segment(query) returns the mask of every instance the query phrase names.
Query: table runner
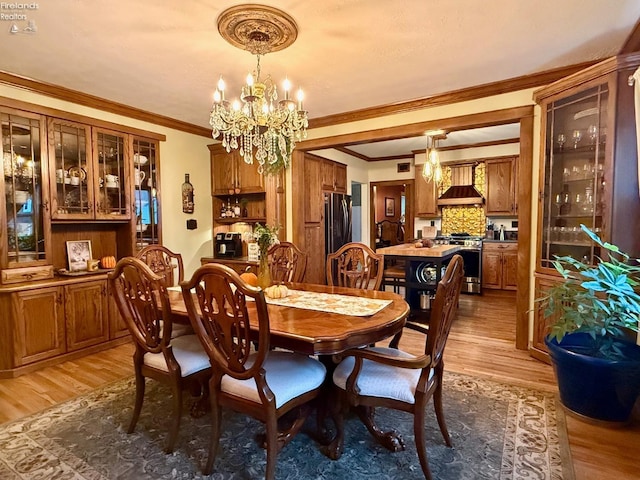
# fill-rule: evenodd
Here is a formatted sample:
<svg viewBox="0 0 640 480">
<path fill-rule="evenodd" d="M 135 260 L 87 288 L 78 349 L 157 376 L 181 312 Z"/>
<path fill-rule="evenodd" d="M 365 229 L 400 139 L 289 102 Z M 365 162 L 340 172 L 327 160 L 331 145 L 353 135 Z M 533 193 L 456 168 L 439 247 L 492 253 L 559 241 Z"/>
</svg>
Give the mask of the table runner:
<svg viewBox="0 0 640 480">
<path fill-rule="evenodd" d="M 265 295 L 265 299 L 267 304 L 318 311 L 354 316 L 369 316 L 373 315 L 392 303 L 392 300 L 376 299 L 338 294 L 296 290 L 289 289 L 289 295 L 284 298 L 274 299 Z M 177 291 L 181 291 L 181 287 L 168 287 L 167 290 Z M 246 300 L 252 300 L 248 296 Z"/>
<path fill-rule="evenodd" d="M 369 316 L 373 315 L 392 303 L 392 300 L 376 299 L 347 295 L 295 290 L 290 289 L 288 297 L 275 299 L 264 295 L 268 304 L 339 314 L 353 316 Z"/>
</svg>

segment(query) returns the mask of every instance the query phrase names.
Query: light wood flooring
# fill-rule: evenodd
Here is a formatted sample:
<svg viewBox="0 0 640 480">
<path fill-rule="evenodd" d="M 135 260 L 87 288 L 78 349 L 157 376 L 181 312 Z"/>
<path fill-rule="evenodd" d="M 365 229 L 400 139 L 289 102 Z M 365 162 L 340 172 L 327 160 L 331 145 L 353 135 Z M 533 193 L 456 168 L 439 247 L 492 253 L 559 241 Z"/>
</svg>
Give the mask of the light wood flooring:
<svg viewBox="0 0 640 480">
<path fill-rule="evenodd" d="M 527 352 L 515 350 L 515 295 L 511 292 L 485 290 L 482 296 L 462 294 L 458 318 L 452 329 L 445 353 L 445 370 L 487 377 L 500 381 L 555 392 L 557 388 L 551 367 L 531 358 Z M 0 424 L 34 413 L 117 380 L 132 376 L 132 344 L 126 344 L 110 350 L 48 368 L 13 379 L 0 379 Z M 570 445 L 577 480 L 595 480 L 608 479 L 625 480 L 640 479 L 640 463 L 638 459 L 640 444 L 640 415 L 635 415 L 633 423 L 625 428 L 613 429 L 590 424 L 567 415 Z M 422 339 L 418 333 L 406 331 L 400 347 L 418 353 L 423 348 Z"/>
</svg>

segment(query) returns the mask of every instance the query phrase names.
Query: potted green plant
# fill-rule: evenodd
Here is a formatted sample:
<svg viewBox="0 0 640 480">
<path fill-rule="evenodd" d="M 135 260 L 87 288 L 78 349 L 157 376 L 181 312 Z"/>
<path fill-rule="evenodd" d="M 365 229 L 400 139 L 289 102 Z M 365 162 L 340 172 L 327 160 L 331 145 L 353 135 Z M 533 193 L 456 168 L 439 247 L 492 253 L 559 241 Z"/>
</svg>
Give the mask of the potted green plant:
<svg viewBox="0 0 640 480">
<path fill-rule="evenodd" d="M 571 411 L 589 418 L 609 422 L 626 422 L 640 393 L 640 348 L 632 338 L 639 330 L 638 322 L 640 317 L 640 261 L 619 250 L 617 246 L 604 241 L 582 224 L 581 229 L 608 254 L 594 265 L 568 256 L 557 257 L 552 264 L 565 280 L 546 291 L 544 296 L 538 299 L 544 309 L 544 317 L 550 319 L 550 329 L 545 341 L 550 352 L 557 378 L 562 403 Z"/>
</svg>

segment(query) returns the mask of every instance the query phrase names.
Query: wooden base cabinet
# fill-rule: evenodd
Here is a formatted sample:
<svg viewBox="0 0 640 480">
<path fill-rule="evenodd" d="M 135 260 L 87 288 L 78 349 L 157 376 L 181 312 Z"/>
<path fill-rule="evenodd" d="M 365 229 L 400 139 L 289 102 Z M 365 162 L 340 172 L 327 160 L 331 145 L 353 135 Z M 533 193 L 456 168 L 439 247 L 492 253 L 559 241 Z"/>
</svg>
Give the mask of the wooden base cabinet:
<svg viewBox="0 0 640 480">
<path fill-rule="evenodd" d="M 128 332 L 116 309 L 110 308 L 106 277 L 102 274 L 101 278 L 79 279 L 54 278 L 50 280 L 0 287 L 0 378 L 9 378 L 70 359 L 109 348 L 128 341 Z"/>
<path fill-rule="evenodd" d="M 517 266 L 518 248 L 516 243 L 495 243 L 485 242 L 483 246 L 482 261 L 482 287 L 492 289 L 517 290 Z"/>
<path fill-rule="evenodd" d="M 542 308 L 534 308 L 533 338 L 529 349 L 531 356 L 546 363 L 551 364 L 551 360 L 546 346 L 544 340 L 549 332 L 548 328 L 552 318 L 545 319 Z M 536 274 L 535 283 L 535 298 L 539 298 L 543 295 L 545 291 L 559 282 L 559 278 Z"/>
<path fill-rule="evenodd" d="M 64 286 L 67 351 L 73 351 L 105 342 L 109 339 L 107 286 L 105 280 L 92 281 Z"/>
</svg>

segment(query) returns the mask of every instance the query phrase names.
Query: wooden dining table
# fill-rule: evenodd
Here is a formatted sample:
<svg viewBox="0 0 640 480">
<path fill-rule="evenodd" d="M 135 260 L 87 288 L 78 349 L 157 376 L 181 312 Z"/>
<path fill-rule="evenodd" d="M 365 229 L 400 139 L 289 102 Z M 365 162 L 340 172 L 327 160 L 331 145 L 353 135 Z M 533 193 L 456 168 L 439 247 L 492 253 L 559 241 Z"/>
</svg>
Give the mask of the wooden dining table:
<svg viewBox="0 0 640 480">
<path fill-rule="evenodd" d="M 288 283 L 288 289 L 301 291 L 356 296 L 362 298 L 389 300 L 389 304 L 373 315 L 365 316 L 356 311 L 351 314 L 334 313 L 270 304 L 268 305 L 271 346 L 285 348 L 302 354 L 327 356 L 339 353 L 351 348 L 361 347 L 389 338 L 402 329 L 409 311 L 409 306 L 401 295 L 392 292 L 365 290 L 333 286 L 299 283 Z M 190 323 L 181 291 L 170 290 L 169 295 L 174 321 L 182 323 Z M 249 302 L 248 311 L 252 326 L 257 330 L 256 316 L 251 314 L 252 306 Z"/>
<path fill-rule="evenodd" d="M 320 406 L 325 408 L 324 414 L 334 412 L 331 404 L 338 400 L 333 396 L 332 378 L 335 367 L 332 356 L 353 348 L 366 346 L 392 337 L 404 327 L 409 310 L 408 304 L 401 295 L 391 292 L 355 289 L 343 287 L 298 283 L 288 283 L 287 287 L 294 291 L 311 292 L 330 294 L 327 298 L 327 304 L 331 304 L 331 294 L 350 296 L 366 299 L 387 300 L 388 304 L 372 315 L 363 315 L 362 311 L 354 309 L 351 313 L 340 313 L 311 310 L 305 308 L 268 304 L 271 346 L 291 350 L 301 354 L 316 355 L 327 369 L 324 400 Z M 189 321 L 188 316 L 181 292 L 170 289 L 169 297 L 175 322 L 185 323 Z M 329 438 L 323 429 L 320 434 L 326 446 L 325 454 L 334 460 L 340 458 L 342 441 L 337 436 Z M 256 316 L 250 313 L 255 308 L 249 301 L 247 306 L 252 328 L 258 329 Z M 320 412 L 320 417 L 325 416 Z"/>
</svg>

